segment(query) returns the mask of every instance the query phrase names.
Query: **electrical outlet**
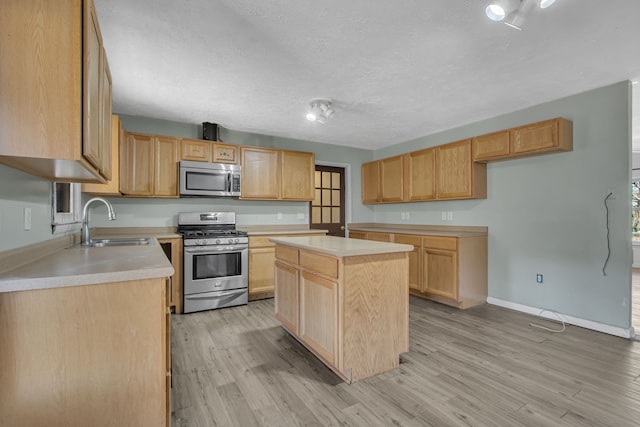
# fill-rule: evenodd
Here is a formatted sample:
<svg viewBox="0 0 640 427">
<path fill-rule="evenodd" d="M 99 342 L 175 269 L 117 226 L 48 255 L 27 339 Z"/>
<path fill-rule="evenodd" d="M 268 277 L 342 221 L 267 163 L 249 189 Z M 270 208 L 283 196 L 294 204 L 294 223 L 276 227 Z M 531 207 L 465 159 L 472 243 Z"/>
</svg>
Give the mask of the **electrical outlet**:
<svg viewBox="0 0 640 427">
<path fill-rule="evenodd" d="M 441 214 L 442 221 L 446 221 L 447 219 L 447 214 L 444 210 Z"/>
<path fill-rule="evenodd" d="M 410 212 L 405 212 L 405 219 L 410 219 Z"/>
<path fill-rule="evenodd" d="M 283 214 L 282 212 L 278 212 L 277 214 L 277 218 L 278 220 L 282 220 L 283 218 Z"/>
<path fill-rule="evenodd" d="M 32 222 L 31 212 L 31 208 L 24 208 L 24 230 L 27 231 L 31 230 Z"/>
<path fill-rule="evenodd" d="M 305 214 L 304 212 L 300 212 L 297 214 L 297 218 L 300 219 L 305 219 Z"/>
<path fill-rule="evenodd" d="M 452 221 L 453 219 L 453 212 L 449 211 L 448 213 L 447 211 L 447 221 Z"/>
<path fill-rule="evenodd" d="M 538 284 L 542 284 L 543 282 L 543 275 L 541 274 L 536 274 L 536 281 Z"/>
</svg>

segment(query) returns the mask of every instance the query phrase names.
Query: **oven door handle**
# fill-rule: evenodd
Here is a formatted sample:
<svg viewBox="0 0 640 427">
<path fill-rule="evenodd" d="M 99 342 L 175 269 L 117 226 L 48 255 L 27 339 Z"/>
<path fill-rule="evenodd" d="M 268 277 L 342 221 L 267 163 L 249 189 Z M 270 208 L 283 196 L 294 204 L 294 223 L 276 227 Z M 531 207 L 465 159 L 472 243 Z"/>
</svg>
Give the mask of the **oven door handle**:
<svg viewBox="0 0 640 427">
<path fill-rule="evenodd" d="M 222 247 L 214 246 L 209 246 L 205 247 L 199 247 L 195 248 L 191 247 L 185 247 L 184 249 L 185 253 L 194 254 L 216 253 L 216 254 L 241 252 L 248 249 L 248 247 L 235 248 L 231 246 L 220 246 Z"/>
<path fill-rule="evenodd" d="M 211 295 L 210 293 L 185 295 L 185 299 L 209 299 L 213 297 L 223 297 L 237 295 L 242 293 L 247 292 L 247 287 L 242 289 L 234 290 L 223 292 L 216 292 L 216 295 Z"/>
</svg>

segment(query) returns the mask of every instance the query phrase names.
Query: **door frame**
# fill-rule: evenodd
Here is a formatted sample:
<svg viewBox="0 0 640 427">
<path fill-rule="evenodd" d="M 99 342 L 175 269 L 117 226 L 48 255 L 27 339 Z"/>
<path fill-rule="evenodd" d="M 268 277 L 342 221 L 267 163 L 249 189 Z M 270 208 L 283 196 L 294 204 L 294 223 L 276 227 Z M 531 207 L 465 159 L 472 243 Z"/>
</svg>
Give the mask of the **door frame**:
<svg viewBox="0 0 640 427">
<path fill-rule="evenodd" d="M 352 206 L 351 191 L 351 164 L 347 163 L 331 162 L 326 161 L 316 160 L 315 165 L 335 167 L 344 168 L 345 172 L 345 207 L 344 205 L 345 213 L 345 237 L 348 237 L 349 230 L 348 229 L 347 224 L 351 223 L 352 219 L 352 215 L 351 210 Z M 310 215 L 308 219 L 308 224 L 312 223 Z M 309 204 L 312 202 L 308 202 Z"/>
</svg>

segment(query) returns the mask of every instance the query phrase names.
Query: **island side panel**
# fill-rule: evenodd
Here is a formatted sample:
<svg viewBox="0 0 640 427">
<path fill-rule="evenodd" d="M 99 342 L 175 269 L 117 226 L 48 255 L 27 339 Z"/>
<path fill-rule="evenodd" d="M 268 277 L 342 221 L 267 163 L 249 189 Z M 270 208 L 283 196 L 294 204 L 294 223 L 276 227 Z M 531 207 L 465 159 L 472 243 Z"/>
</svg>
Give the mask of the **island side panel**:
<svg viewBox="0 0 640 427">
<path fill-rule="evenodd" d="M 409 279 L 408 252 L 348 257 L 344 258 L 344 289 L 342 293 L 344 298 L 343 309 L 344 322 L 343 337 L 344 342 L 342 366 L 344 370 L 351 369 L 352 381 L 356 381 L 397 368 L 399 364 L 399 354 L 408 351 L 409 343 L 409 292 L 408 285 Z"/>
</svg>

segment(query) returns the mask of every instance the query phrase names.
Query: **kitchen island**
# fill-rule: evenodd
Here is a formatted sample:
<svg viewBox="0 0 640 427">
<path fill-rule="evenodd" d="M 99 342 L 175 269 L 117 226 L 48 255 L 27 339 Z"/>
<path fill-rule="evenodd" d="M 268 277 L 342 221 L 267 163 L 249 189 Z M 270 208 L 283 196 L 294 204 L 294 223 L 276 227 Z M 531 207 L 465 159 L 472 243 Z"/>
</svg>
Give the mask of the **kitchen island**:
<svg viewBox="0 0 640 427">
<path fill-rule="evenodd" d="M 275 281 L 275 309 L 277 319 L 281 321 L 285 329 L 345 381 L 349 383 L 376 375 L 397 368 L 400 354 L 408 351 L 408 253 L 414 249 L 412 245 L 376 242 L 328 236 L 307 236 L 270 239 L 276 244 Z"/>
</svg>

